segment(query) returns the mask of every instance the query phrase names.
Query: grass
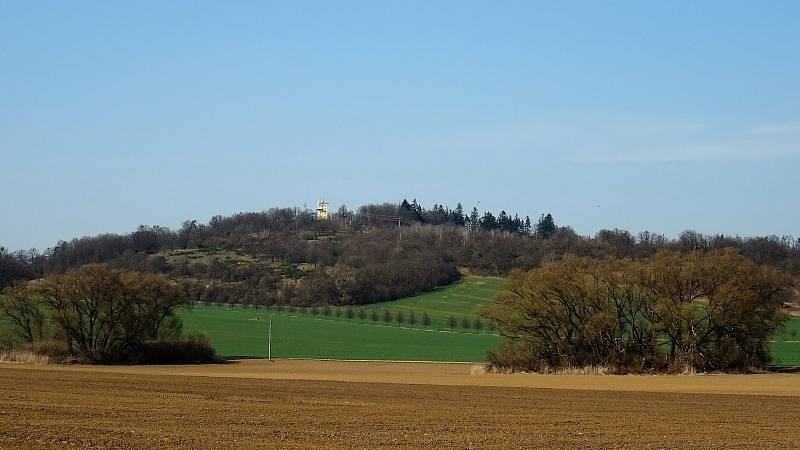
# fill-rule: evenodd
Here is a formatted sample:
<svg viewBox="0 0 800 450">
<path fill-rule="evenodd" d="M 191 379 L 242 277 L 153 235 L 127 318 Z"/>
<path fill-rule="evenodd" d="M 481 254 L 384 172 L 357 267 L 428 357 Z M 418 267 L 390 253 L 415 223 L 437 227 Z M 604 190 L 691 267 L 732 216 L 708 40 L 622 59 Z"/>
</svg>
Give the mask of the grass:
<svg viewBox="0 0 800 450">
<path fill-rule="evenodd" d="M 787 322 L 783 328 L 776 336 L 774 342 L 771 343 L 771 353 L 773 357 L 772 364 L 776 366 L 800 366 L 800 317 L 794 316 Z"/>
<path fill-rule="evenodd" d="M 293 358 L 368 359 L 443 361 L 484 361 L 487 350 L 499 347 L 500 337 L 489 332 L 463 329 L 462 319 L 467 318 L 472 325 L 477 317 L 475 310 L 502 289 L 503 280 L 499 278 L 467 276 L 452 285 L 409 298 L 352 308 L 355 316 L 348 320 L 345 308 L 339 308 L 339 316 L 332 310 L 330 316 L 324 316 L 321 309 L 315 317 L 309 310 L 281 311 L 233 306 L 204 305 L 181 313 L 185 330 L 206 333 L 220 356 L 266 357 L 266 318 L 271 312 L 273 319 L 273 356 Z M 418 323 L 413 327 L 406 323 L 398 324 L 394 318 L 400 310 L 407 320 L 413 310 Z M 433 321 L 426 331 L 421 325 L 421 318 L 426 311 Z M 457 319 L 459 325 L 451 331 L 446 321 L 451 315 Z M 383 311 L 390 311 L 391 322 L 383 322 Z M 370 310 L 377 311 L 378 320 L 372 322 Z M 358 312 L 361 308 L 366 314 L 366 319 L 360 319 Z"/>
<path fill-rule="evenodd" d="M 376 309 L 380 311 L 389 309 L 393 313 L 401 309 L 406 316 L 413 310 L 418 316 L 425 310 L 435 322 L 438 320 L 443 322 L 451 315 L 459 319 L 466 317 L 471 319 L 476 317 L 476 309 L 497 293 L 502 287 L 505 281 L 501 278 L 470 276 L 466 276 L 449 286 L 438 288 L 432 291 L 408 298 L 365 306 L 365 310 Z"/>
<path fill-rule="evenodd" d="M 255 263 L 256 259 L 248 255 L 241 255 L 231 250 L 226 250 L 209 248 L 201 249 L 194 248 L 192 249 L 186 249 L 166 250 L 156 254 L 162 256 L 171 264 L 177 264 L 184 258 L 191 263 L 197 263 L 201 262 L 207 264 L 214 260 L 240 265 L 247 265 Z"/>
<path fill-rule="evenodd" d="M 491 334 L 427 330 L 418 327 L 414 328 L 382 325 L 356 319 L 338 319 L 284 312 L 272 314 L 272 356 L 282 358 L 361 359 L 433 361 L 484 361 L 486 350 L 497 347 L 500 341 L 499 337 Z M 219 309 L 213 306 L 196 308 L 182 313 L 184 329 L 203 332 L 208 335 L 218 354 L 225 357 L 265 357 L 267 353 L 267 343 L 268 311 L 239 307 Z"/>
</svg>

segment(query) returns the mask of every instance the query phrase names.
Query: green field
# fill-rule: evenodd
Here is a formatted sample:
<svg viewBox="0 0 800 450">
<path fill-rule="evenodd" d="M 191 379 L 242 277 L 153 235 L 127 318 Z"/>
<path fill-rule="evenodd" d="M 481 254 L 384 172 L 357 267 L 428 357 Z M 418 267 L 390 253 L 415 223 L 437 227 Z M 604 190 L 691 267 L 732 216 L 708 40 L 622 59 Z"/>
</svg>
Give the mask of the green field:
<svg viewBox="0 0 800 450">
<path fill-rule="evenodd" d="M 418 326 L 414 328 L 375 324 L 357 319 L 327 319 L 294 313 L 276 313 L 272 312 L 272 357 L 284 358 L 359 359 L 433 361 L 480 361 L 484 359 L 486 350 L 497 346 L 500 340 L 498 336 L 482 333 L 439 331 L 435 329 L 424 330 Z M 214 307 L 202 307 L 182 313 L 185 330 L 195 330 L 207 334 L 219 354 L 228 357 L 264 357 L 267 353 L 267 311 L 236 307 L 232 309 L 218 309 Z"/>
<path fill-rule="evenodd" d="M 347 319 L 346 308 L 335 309 L 326 317 L 320 309 L 315 317 L 310 310 L 280 311 L 236 306 L 232 307 L 202 306 L 181 313 L 185 331 L 199 331 L 207 334 L 220 355 L 230 357 L 264 357 L 267 351 L 266 335 L 267 317 L 271 314 L 273 325 L 273 357 L 293 358 L 370 359 L 436 361 L 483 361 L 487 351 L 500 345 L 500 337 L 482 330 L 464 329 L 460 322 L 464 317 L 474 323 L 476 309 L 500 290 L 503 280 L 497 278 L 469 276 L 450 286 L 405 299 L 364 306 L 365 313 L 375 310 L 380 318 L 373 323 L 369 314 L 362 320 L 357 313 L 360 308 L 353 308 L 355 317 Z M 431 316 L 432 323 L 426 331 L 419 322 L 413 327 L 406 322 L 399 325 L 393 317 L 401 310 L 407 319 L 412 310 L 419 321 L 425 311 Z M 459 326 L 452 330 L 446 325 L 449 315 L 459 319 Z M 381 319 L 384 309 L 390 312 L 392 319 L 388 324 Z"/>
<path fill-rule="evenodd" d="M 417 315 L 426 310 L 435 322 L 438 320 L 443 322 L 451 315 L 459 319 L 465 317 L 474 318 L 476 309 L 497 293 L 502 287 L 504 282 L 503 278 L 468 276 L 449 286 L 437 288 L 433 291 L 421 294 L 413 297 L 366 306 L 367 310 L 371 309 L 396 311 L 401 310 L 406 314 L 413 310 Z"/>
<path fill-rule="evenodd" d="M 800 366 L 800 317 L 792 317 L 783 328 L 776 336 L 774 342 L 771 343 L 771 352 L 773 359 L 772 363 L 777 366 Z"/>
</svg>

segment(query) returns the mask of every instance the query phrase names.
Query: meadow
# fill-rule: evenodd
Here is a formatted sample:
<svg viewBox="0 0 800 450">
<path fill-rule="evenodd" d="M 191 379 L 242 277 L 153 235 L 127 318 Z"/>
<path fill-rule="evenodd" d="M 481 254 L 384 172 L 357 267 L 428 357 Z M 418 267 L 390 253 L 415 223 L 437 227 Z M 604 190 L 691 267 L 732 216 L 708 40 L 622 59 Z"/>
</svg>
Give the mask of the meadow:
<svg viewBox="0 0 800 450">
<path fill-rule="evenodd" d="M 794 315 L 785 325 L 782 330 L 777 333 L 771 345 L 772 363 L 775 366 L 785 366 L 800 367 L 800 317 Z"/>
<path fill-rule="evenodd" d="M 486 351 L 499 345 L 500 337 L 485 328 L 475 329 L 476 309 L 501 289 L 502 279 L 497 278 L 468 276 L 450 286 L 405 299 L 352 308 L 353 317 L 348 318 L 345 308 L 332 309 L 327 316 L 319 308 L 316 315 L 309 309 L 280 310 L 231 306 L 203 305 L 181 312 L 185 332 L 198 331 L 207 335 L 219 354 L 226 357 L 265 357 L 267 353 L 267 339 L 268 317 L 272 317 L 272 356 L 282 358 L 350 359 L 427 361 L 459 361 L 472 362 L 485 360 Z M 422 326 L 421 317 L 427 311 L 432 323 L 427 327 Z M 413 311 L 418 322 L 413 327 L 407 320 Z M 452 328 L 448 325 L 448 317 L 456 318 L 458 325 Z M 400 324 L 395 320 L 399 310 L 406 320 Z M 383 311 L 389 312 L 391 321 L 383 321 Z M 469 324 L 468 330 L 463 327 L 464 318 Z M 364 318 L 360 317 L 359 310 L 364 310 Z M 372 310 L 378 318 L 373 321 Z"/>
</svg>

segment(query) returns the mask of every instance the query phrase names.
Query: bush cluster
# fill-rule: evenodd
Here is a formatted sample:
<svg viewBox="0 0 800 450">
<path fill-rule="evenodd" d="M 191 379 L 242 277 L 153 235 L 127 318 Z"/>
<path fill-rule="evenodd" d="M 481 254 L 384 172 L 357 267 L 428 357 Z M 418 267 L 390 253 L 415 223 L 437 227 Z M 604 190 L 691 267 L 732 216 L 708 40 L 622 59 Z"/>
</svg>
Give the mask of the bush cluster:
<svg viewBox="0 0 800 450">
<path fill-rule="evenodd" d="M 598 260 L 570 257 L 529 272 L 516 272 L 510 277 L 506 290 L 482 311 L 507 339 L 501 349 L 490 353 L 490 360 L 497 366 L 519 370 L 545 371 L 590 366 L 602 366 L 620 372 L 665 371 L 746 371 L 762 369 L 769 360 L 768 341 L 786 318 L 780 307 L 793 293 L 791 277 L 771 267 L 757 265 L 731 249 L 686 253 L 662 252 L 646 260 Z"/>
<path fill-rule="evenodd" d="M 216 357 L 207 340 L 197 336 L 180 337 L 181 323 L 175 313 L 177 309 L 188 304 L 187 297 L 180 287 L 161 275 L 146 274 L 92 264 L 73 271 L 18 285 L 6 291 L 0 303 L 0 311 L 14 326 L 18 337 L 29 345 L 34 352 L 50 353 L 49 347 L 42 343 L 46 318 L 55 326 L 53 334 L 58 342 L 58 349 L 65 349 L 72 360 L 98 363 L 119 362 L 157 362 L 214 361 Z"/>
</svg>

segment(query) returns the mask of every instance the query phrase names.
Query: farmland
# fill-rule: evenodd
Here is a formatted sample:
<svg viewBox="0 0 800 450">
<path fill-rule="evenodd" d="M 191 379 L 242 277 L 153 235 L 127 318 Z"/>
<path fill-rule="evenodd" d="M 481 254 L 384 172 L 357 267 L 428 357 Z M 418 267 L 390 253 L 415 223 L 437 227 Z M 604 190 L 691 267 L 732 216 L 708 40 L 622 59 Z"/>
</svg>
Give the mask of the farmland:
<svg viewBox="0 0 800 450">
<path fill-rule="evenodd" d="M 541 447 L 598 448 L 796 448 L 800 386 L 797 375 L 635 376 L 515 375 L 471 375 L 469 364 L 421 364 L 315 361 L 246 361 L 210 366 L 153 366 L 67 367 L 0 364 L 0 447 L 61 448 L 74 446 L 87 447 L 157 448 L 179 446 L 197 448 L 378 448 L 537 448 Z"/>
<path fill-rule="evenodd" d="M 286 312 L 272 314 L 273 357 L 286 358 L 310 358 L 441 361 L 480 361 L 484 359 L 486 350 L 497 346 L 500 337 L 481 333 L 440 331 L 389 325 L 373 324 L 355 319 L 328 319 Z M 265 357 L 267 352 L 267 330 L 266 311 L 262 311 L 240 308 L 217 310 L 214 306 L 191 310 L 183 315 L 186 329 L 202 331 L 207 334 L 219 354 L 228 357 Z"/>
<path fill-rule="evenodd" d="M 286 310 L 234 307 L 203 306 L 182 312 L 185 331 L 195 330 L 207 334 L 220 355 L 231 357 L 265 357 L 267 352 L 266 336 L 268 315 L 272 315 L 273 339 L 273 356 L 285 358 L 314 358 L 435 361 L 483 361 L 487 350 L 498 347 L 501 338 L 482 329 L 478 333 L 471 327 L 476 317 L 475 309 L 496 293 L 502 286 L 501 278 L 467 277 L 451 286 L 406 299 L 364 306 L 365 317 L 347 317 L 343 310 L 325 315 L 319 312 L 315 315 L 307 309 Z M 419 317 L 426 311 L 433 321 L 427 328 L 418 323 L 413 326 L 406 322 L 398 324 L 394 318 L 399 310 L 407 319 L 413 311 Z M 470 322 L 470 328 L 465 330 L 461 323 L 451 331 L 446 321 L 449 316 Z M 390 322 L 372 321 L 368 313 L 374 310 L 379 318 L 385 310 L 391 314 Z"/>
</svg>

